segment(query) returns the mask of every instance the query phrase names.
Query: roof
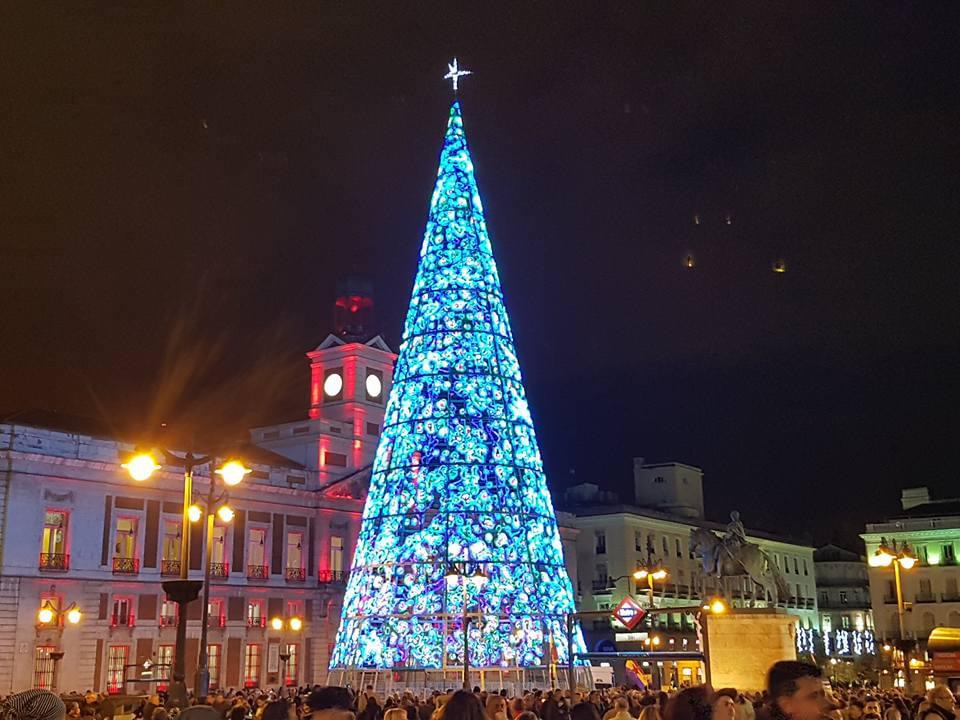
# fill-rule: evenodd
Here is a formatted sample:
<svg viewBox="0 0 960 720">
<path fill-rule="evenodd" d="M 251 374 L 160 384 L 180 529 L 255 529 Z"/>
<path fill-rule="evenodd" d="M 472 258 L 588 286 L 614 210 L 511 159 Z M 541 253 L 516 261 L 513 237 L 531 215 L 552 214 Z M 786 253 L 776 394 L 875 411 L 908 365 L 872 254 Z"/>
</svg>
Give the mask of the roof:
<svg viewBox="0 0 960 720">
<path fill-rule="evenodd" d="M 912 507 L 896 515 L 893 519 L 904 518 L 919 518 L 949 516 L 960 516 L 960 499 L 946 499 L 948 500 L 933 501 Z"/>
<path fill-rule="evenodd" d="M 832 544 L 829 544 L 817 549 L 814 553 L 814 562 L 854 562 L 859 563 L 863 562 L 863 558 L 857 553 Z"/>
<path fill-rule="evenodd" d="M 0 423 L 13 424 L 88 436 L 115 439 L 118 433 L 116 429 L 111 427 L 107 422 L 93 418 L 50 410 L 31 408 L 7 413 L 0 415 Z"/>
<path fill-rule="evenodd" d="M 245 444 L 238 448 L 237 452 L 244 460 L 250 463 L 270 466 L 275 467 L 285 467 L 291 469 L 306 470 L 305 466 L 292 460 L 287 457 L 256 445 L 250 444 Z"/>
<path fill-rule="evenodd" d="M 574 509 L 569 507 L 563 508 L 578 518 L 618 514 L 629 514 L 722 532 L 727 528 L 727 524 L 710 521 L 700 518 L 690 518 L 671 514 L 648 508 L 624 504 L 614 505 L 597 505 Z M 750 528 L 746 528 L 746 534 L 750 537 L 805 547 L 810 547 L 811 543 Z"/>
</svg>

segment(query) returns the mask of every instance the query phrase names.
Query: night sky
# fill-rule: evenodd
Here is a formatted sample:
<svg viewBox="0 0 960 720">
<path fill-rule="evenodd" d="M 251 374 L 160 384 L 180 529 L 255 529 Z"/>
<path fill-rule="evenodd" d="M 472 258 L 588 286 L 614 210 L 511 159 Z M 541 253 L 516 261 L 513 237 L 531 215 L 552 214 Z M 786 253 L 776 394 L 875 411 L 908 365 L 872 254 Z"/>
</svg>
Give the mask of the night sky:
<svg viewBox="0 0 960 720">
<path fill-rule="evenodd" d="M 451 56 L 475 72 L 462 86 L 465 123 L 550 482 L 558 491 L 575 479 L 629 492 L 632 456 L 703 466 L 709 515 L 719 520 L 738 507 L 747 525 L 852 546 L 864 523 L 896 511 L 901 487 L 928 484 L 935 495 L 955 495 L 960 445 L 960 315 L 957 244 L 960 8 L 956 3 L 468 3 L 318 3 L 25 3 L 5 5 L 0 34 L 0 409 L 44 408 L 91 416 L 132 437 L 165 422 L 183 438 L 232 437 L 247 427 L 306 415 L 308 351 L 329 332 L 336 281 L 351 272 L 373 280 L 383 335 L 396 348 L 412 282 L 451 93 L 442 77 Z M 783 257 L 788 273 L 770 270 Z"/>
</svg>

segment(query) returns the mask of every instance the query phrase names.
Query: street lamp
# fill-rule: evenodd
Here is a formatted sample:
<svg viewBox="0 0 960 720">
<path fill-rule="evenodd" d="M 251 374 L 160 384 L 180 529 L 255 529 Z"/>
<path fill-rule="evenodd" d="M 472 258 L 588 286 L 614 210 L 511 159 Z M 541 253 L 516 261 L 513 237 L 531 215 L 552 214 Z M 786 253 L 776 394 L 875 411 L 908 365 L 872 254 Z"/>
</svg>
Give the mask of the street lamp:
<svg viewBox="0 0 960 720">
<path fill-rule="evenodd" d="M 78 625 L 82 619 L 82 612 L 75 601 L 64 609 L 60 609 L 58 605 L 46 599 L 37 612 L 38 628 L 57 627 L 62 626 L 64 618 L 69 625 Z M 51 681 L 51 690 L 56 690 L 59 663 L 64 656 L 64 652 L 58 649 L 48 653 L 53 663 L 53 671 Z"/>
<path fill-rule="evenodd" d="M 471 582 L 479 590 L 489 578 L 478 564 L 473 573 L 468 575 L 466 571 L 466 562 L 462 572 L 455 565 L 451 564 L 445 573 L 445 580 L 448 585 L 462 581 L 463 587 L 462 627 L 463 635 L 463 689 L 469 691 L 471 687 L 469 681 L 469 623 L 468 606 L 469 598 L 468 589 Z"/>
<path fill-rule="evenodd" d="M 896 540 L 888 545 L 886 539 L 881 537 L 880 544 L 874 554 L 869 559 L 869 565 L 876 568 L 893 567 L 894 573 L 900 644 L 904 654 L 904 670 L 907 675 L 908 685 L 912 687 L 912 681 L 909 660 L 909 652 L 906 647 L 905 642 L 904 619 L 906 610 L 902 592 L 901 569 L 908 572 L 915 566 L 917 559 L 910 547 L 904 543 L 898 546 Z"/>
<path fill-rule="evenodd" d="M 301 618 L 297 616 L 293 616 L 285 621 L 282 617 L 277 616 L 270 620 L 270 626 L 274 631 L 281 632 L 288 628 L 292 631 L 298 633 L 303 629 L 303 622 Z M 287 665 L 291 657 L 290 649 L 284 633 L 281 636 L 281 650 L 278 656 L 282 663 L 280 681 L 281 688 L 286 686 L 286 675 Z"/>
<path fill-rule="evenodd" d="M 645 579 L 647 584 L 648 602 L 651 609 L 654 605 L 654 581 L 664 581 L 668 576 L 668 571 L 658 564 L 650 566 L 641 566 L 632 573 L 632 577 L 639 583 Z"/>
<path fill-rule="evenodd" d="M 185 678 L 185 655 L 187 620 L 187 605 L 198 598 L 201 588 L 209 585 L 209 573 L 205 573 L 206 582 L 189 580 L 190 542 L 189 524 L 200 520 L 202 512 L 193 502 L 193 475 L 196 468 L 216 463 L 213 455 L 197 456 L 191 451 L 181 456 L 167 450 L 160 450 L 169 464 L 182 466 L 184 471 L 180 560 L 180 579 L 162 582 L 162 586 L 168 597 L 179 605 L 173 673 L 173 678 L 168 691 L 169 704 L 174 707 L 186 708 L 188 699 Z M 121 464 L 134 481 L 145 482 L 158 470 L 162 468 L 151 452 L 138 451 Z M 231 460 L 213 472 L 222 476 L 226 484 L 237 484 L 249 470 L 236 460 Z M 201 654 L 198 668 L 203 668 L 207 675 L 205 638 L 206 634 L 207 596 L 205 592 L 204 607 L 204 621 L 201 640 Z M 209 497 L 213 497 L 214 478 L 211 474 Z M 209 502 L 207 507 L 211 508 L 214 502 Z M 239 463 L 241 470 L 232 463 Z M 207 568 L 209 571 L 209 554 Z"/>
</svg>

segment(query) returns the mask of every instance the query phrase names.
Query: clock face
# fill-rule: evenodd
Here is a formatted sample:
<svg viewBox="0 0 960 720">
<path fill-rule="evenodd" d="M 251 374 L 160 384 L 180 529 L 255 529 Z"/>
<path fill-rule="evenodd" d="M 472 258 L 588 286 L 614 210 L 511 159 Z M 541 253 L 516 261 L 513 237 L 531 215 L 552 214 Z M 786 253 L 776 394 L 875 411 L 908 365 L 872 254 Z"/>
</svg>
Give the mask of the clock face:
<svg viewBox="0 0 960 720">
<path fill-rule="evenodd" d="M 382 383 L 381 378 L 374 374 L 370 374 L 366 378 L 365 384 L 367 395 L 373 398 L 377 398 L 381 395 L 382 389 Z"/>
<path fill-rule="evenodd" d="M 341 392 L 343 385 L 343 381 L 341 375 L 335 372 L 328 374 L 324 381 L 324 393 L 329 397 L 335 397 Z"/>
</svg>

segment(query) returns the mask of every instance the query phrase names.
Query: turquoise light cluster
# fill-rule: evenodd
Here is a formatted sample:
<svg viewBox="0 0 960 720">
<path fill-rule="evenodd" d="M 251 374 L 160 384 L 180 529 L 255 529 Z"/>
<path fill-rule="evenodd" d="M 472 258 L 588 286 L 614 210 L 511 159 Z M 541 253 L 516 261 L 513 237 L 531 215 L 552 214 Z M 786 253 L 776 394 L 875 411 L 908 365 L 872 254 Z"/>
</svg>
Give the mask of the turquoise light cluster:
<svg viewBox="0 0 960 720">
<path fill-rule="evenodd" d="M 471 667 L 544 666 L 552 660 L 567 662 L 566 614 L 575 611 L 572 588 L 563 561 L 561 541 L 527 402 L 458 103 L 451 109 L 415 281 L 345 599 L 330 668 L 437 668 L 462 665 L 464 584 L 447 584 L 444 575 L 452 562 L 472 573 L 480 567 L 489 579 L 484 584 L 466 582 Z M 574 648 L 583 653 L 583 642 L 578 629 Z"/>
</svg>

